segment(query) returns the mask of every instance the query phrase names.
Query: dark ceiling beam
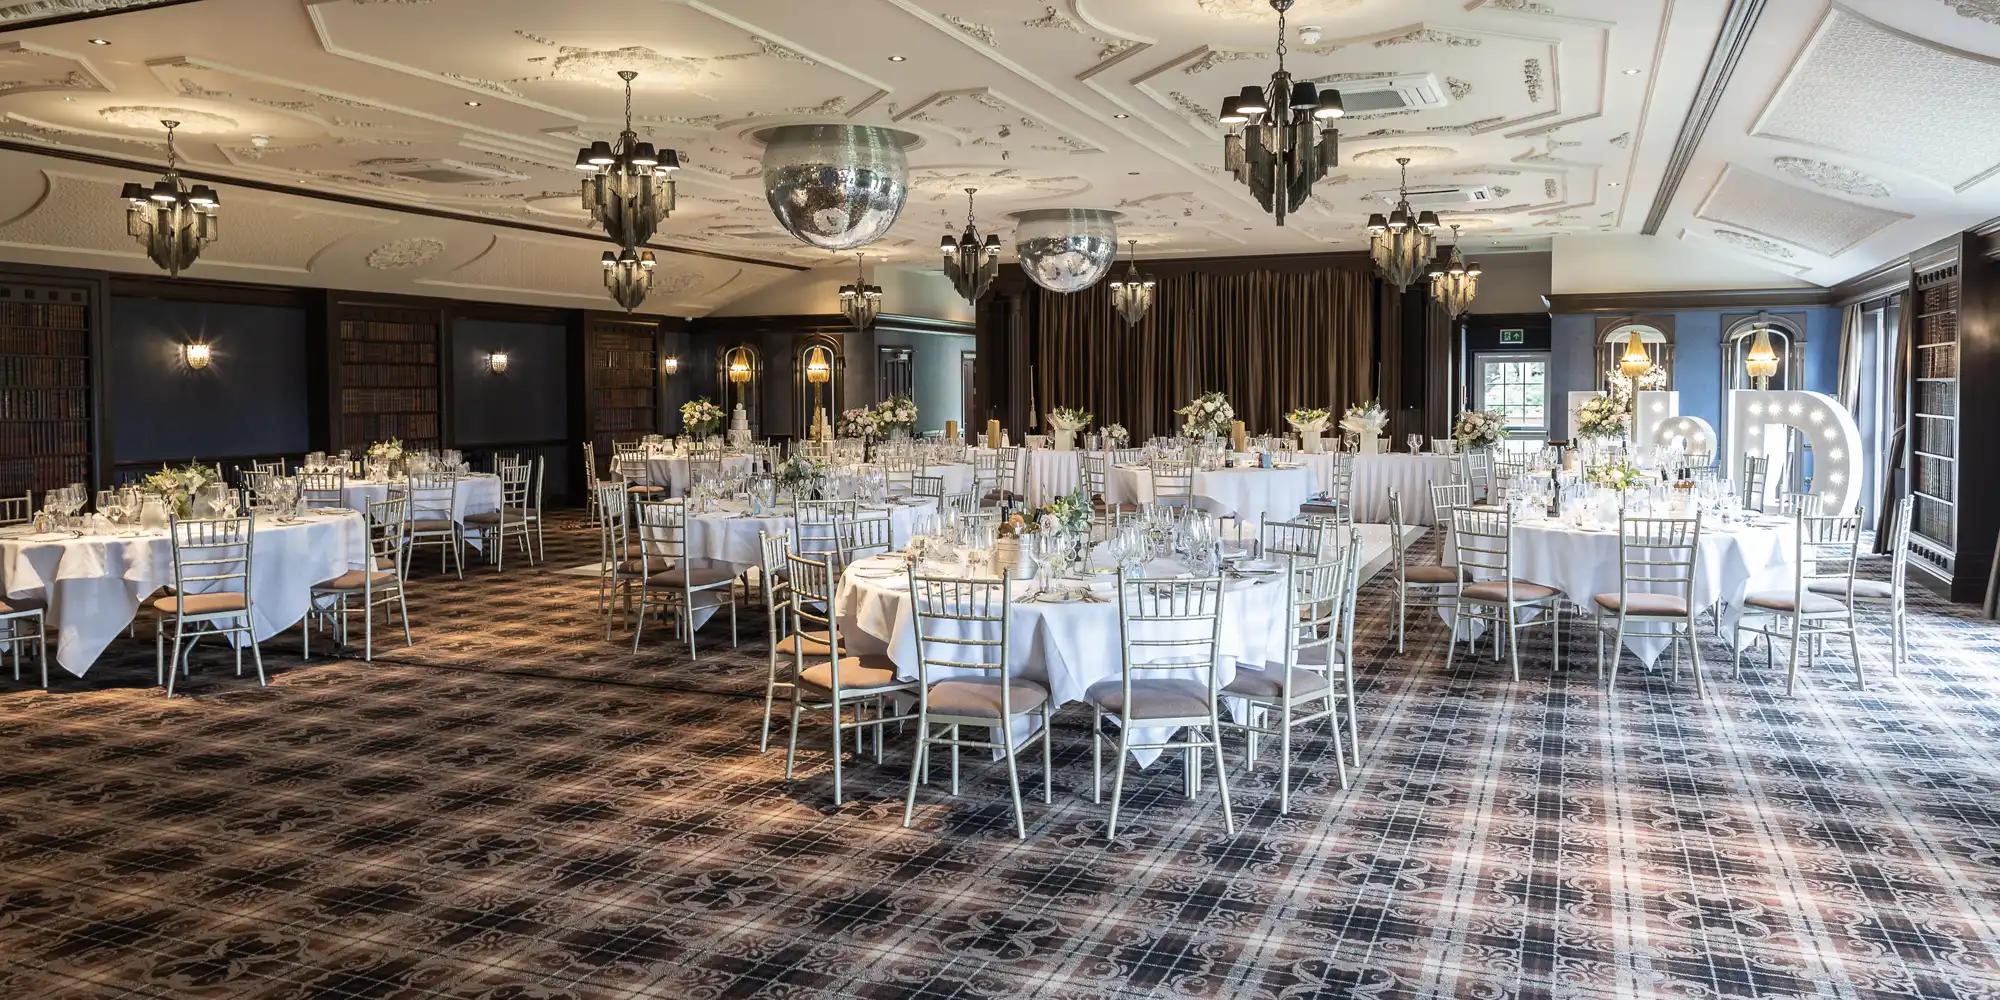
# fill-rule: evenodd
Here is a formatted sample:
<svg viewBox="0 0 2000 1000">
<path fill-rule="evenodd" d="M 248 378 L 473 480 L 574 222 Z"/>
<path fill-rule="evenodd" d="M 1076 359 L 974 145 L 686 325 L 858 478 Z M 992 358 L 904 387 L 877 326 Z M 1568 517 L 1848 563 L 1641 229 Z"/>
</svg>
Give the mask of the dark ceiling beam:
<svg viewBox="0 0 2000 1000">
<path fill-rule="evenodd" d="M 1712 309 L 1757 309 L 1833 305 L 1837 300 L 1833 288 L 1805 287 L 1795 289 L 1754 289 L 1550 294 L 1543 297 L 1551 314 L 1626 314 L 1672 312 Z"/>
<path fill-rule="evenodd" d="M 227 175 L 204 169 L 182 166 L 179 173 L 186 178 L 278 195 L 309 199 L 400 214 L 489 226 L 589 242 L 602 249 L 611 245 L 603 237 L 550 225 L 490 217 L 427 206 L 409 205 L 365 196 L 319 190 Z M 159 163 L 93 152 L 47 147 L 16 140 L 0 139 L 0 151 L 21 153 L 130 171 L 152 177 L 162 172 Z M 793 271 L 810 270 L 805 265 L 771 261 L 708 250 L 649 241 L 645 246 L 658 251 Z"/>
<path fill-rule="evenodd" d="M 1657 235 L 1664 218 L 1675 197 L 1712 117 L 1723 99 L 1724 93 L 1767 0 L 1732 0 L 1721 30 L 1712 49 L 1699 87 L 1681 127 L 1642 230 L 1644 235 Z"/>
<path fill-rule="evenodd" d="M 0 33 L 86 21 L 140 11 L 193 3 L 200 0 L 134 0 L 122 6 L 78 11 L 64 11 L 38 16 L 31 15 L 11 20 L 0 21 Z"/>
</svg>

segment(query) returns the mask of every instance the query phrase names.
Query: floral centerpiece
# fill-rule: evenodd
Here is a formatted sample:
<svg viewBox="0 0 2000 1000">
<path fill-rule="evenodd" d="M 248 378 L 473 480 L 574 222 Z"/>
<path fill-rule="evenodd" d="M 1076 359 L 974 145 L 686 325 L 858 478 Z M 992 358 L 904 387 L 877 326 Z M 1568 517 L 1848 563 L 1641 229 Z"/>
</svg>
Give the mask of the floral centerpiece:
<svg viewBox="0 0 2000 1000">
<path fill-rule="evenodd" d="M 799 455 L 790 458 L 777 467 L 774 478 L 779 491 L 792 494 L 796 498 L 809 498 L 820 491 L 828 471 L 827 463 Z"/>
<path fill-rule="evenodd" d="M 1112 447 L 1121 447 L 1128 443 L 1130 439 L 1129 431 L 1120 424 L 1113 423 L 1105 426 L 1102 430 L 1102 437 Z"/>
<path fill-rule="evenodd" d="M 389 466 L 401 461 L 405 456 L 405 449 L 400 439 L 393 438 L 369 445 L 366 453 L 368 462 Z"/>
<path fill-rule="evenodd" d="M 915 436 L 918 408 L 910 396 L 897 395 L 883 401 L 876 406 L 876 421 L 880 434 L 893 435 L 899 432 L 906 436 Z"/>
<path fill-rule="evenodd" d="M 684 426 L 688 433 L 697 437 L 706 437 L 712 435 L 721 427 L 726 415 L 720 406 L 703 396 L 683 404 L 680 411 Z"/>
<path fill-rule="evenodd" d="M 1586 481 L 1594 485 L 1617 491 L 1640 488 L 1649 485 L 1650 480 L 1646 473 L 1628 460 L 1620 458 L 1586 467 Z"/>
<path fill-rule="evenodd" d="M 1361 454 L 1376 454 L 1379 450 L 1380 438 L 1388 423 L 1388 414 L 1379 401 L 1371 399 L 1365 403 L 1350 406 L 1345 412 L 1340 422 L 1342 431 L 1353 435 L 1359 440 Z"/>
<path fill-rule="evenodd" d="M 880 429 L 878 411 L 873 407 L 857 407 L 842 411 L 839 420 L 839 432 L 841 436 L 848 437 L 866 438 L 875 436 Z"/>
<path fill-rule="evenodd" d="M 1575 437 L 1592 439 L 1621 438 L 1627 434 L 1629 415 L 1613 396 L 1598 396 L 1587 401 L 1579 408 L 1574 433 Z"/>
<path fill-rule="evenodd" d="M 194 516 L 193 501 L 201 492 L 224 485 L 214 466 L 198 464 L 190 464 L 181 468 L 166 468 L 147 477 L 141 485 L 142 493 L 160 498 L 175 516 L 184 519 Z"/>
<path fill-rule="evenodd" d="M 1321 449 L 1321 439 L 1331 417 L 1330 410 L 1321 408 L 1299 408 L 1286 413 L 1285 420 L 1299 433 L 1302 449 L 1308 453 L 1319 453 Z"/>
<path fill-rule="evenodd" d="M 1229 437 L 1236 414 L 1223 392 L 1215 391 L 1199 395 L 1175 412 L 1185 418 L 1183 429 L 1185 436 L 1201 438 Z"/>
<path fill-rule="evenodd" d="M 1452 434 L 1453 439 L 1460 449 L 1480 449 L 1492 447 L 1507 436 L 1503 415 L 1494 411 L 1484 411 L 1466 410 L 1459 413 L 1454 423 Z"/>
<path fill-rule="evenodd" d="M 1088 426 L 1094 418 L 1094 415 L 1079 408 L 1063 407 L 1056 407 L 1047 414 L 1048 423 L 1054 437 L 1056 450 L 1063 451 L 1073 451 L 1077 432 Z"/>
</svg>

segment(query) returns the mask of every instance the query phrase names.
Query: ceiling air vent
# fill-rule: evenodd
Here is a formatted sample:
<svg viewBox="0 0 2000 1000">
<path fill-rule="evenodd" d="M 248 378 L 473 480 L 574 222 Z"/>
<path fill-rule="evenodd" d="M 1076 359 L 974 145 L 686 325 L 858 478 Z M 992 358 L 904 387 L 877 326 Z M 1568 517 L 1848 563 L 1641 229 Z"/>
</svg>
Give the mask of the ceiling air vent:
<svg viewBox="0 0 2000 1000">
<path fill-rule="evenodd" d="M 437 184 L 483 184 L 524 180 L 528 176 L 490 164 L 476 164 L 450 159 L 409 159 L 377 161 L 361 164 L 377 173 L 411 180 Z"/>
<path fill-rule="evenodd" d="M 1410 75 L 1348 79 L 1342 73 L 1314 79 L 1318 86 L 1339 89 L 1347 116 L 1358 116 L 1408 110 L 1426 110 L 1444 107 L 1450 103 L 1449 94 L 1432 73 Z"/>
<path fill-rule="evenodd" d="M 1495 200 L 1490 189 L 1484 185 L 1475 187 L 1435 186 L 1409 190 L 1407 197 L 1412 207 L 1419 211 L 1461 211 L 1491 205 Z M 1374 192 L 1373 196 L 1392 207 L 1398 202 L 1399 193 L 1396 189 Z"/>
</svg>

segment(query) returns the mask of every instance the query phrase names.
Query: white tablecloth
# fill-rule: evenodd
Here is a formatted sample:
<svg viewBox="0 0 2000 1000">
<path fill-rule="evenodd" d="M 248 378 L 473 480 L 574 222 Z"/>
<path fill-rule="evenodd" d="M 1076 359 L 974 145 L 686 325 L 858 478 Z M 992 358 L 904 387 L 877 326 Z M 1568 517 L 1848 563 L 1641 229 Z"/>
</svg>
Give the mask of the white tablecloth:
<svg viewBox="0 0 2000 1000">
<path fill-rule="evenodd" d="M 1031 505 L 1045 504 L 1056 497 L 1073 492 L 1081 483 L 1080 451 L 1067 451 L 1019 449 L 1016 467 L 1016 479 L 1011 489 Z M 994 454 L 992 449 L 977 448 L 971 450 L 980 454 Z"/>
<path fill-rule="evenodd" d="M 26 536 L 0 538 L 0 583 L 9 598 L 38 598 L 49 602 L 48 622 L 57 632 L 56 662 L 76 676 L 83 676 L 112 640 L 122 634 L 145 598 L 174 582 L 172 544 L 164 531 L 136 537 L 90 536 L 85 538 Z M 252 536 L 252 616 L 255 638 L 264 641 L 303 619 L 308 609 L 311 585 L 368 565 L 365 519 L 357 513 L 310 515 L 294 525 L 259 517 Z"/>
<path fill-rule="evenodd" d="M 1094 592 L 1110 599 L 1105 603 L 1044 604 L 1015 603 L 1010 658 L 1019 675 L 1046 684 L 1056 704 L 1081 702 L 1092 683 L 1120 678 L 1122 667 L 1118 610 L 1111 580 L 1093 576 Z M 901 558 L 891 557 L 860 561 L 844 576 L 839 593 L 841 639 L 855 653 L 887 652 L 903 678 L 916 679 L 918 668 L 910 600 Z M 1216 682 L 1222 686 L 1233 680 L 1237 663 L 1282 663 L 1284 652 L 1284 592 L 1279 577 L 1230 581 L 1224 601 L 1221 656 Z M 1146 675 L 1206 680 L 1205 666 L 1181 672 Z M 1138 742 L 1163 742 L 1170 732 L 1135 730 Z M 1133 751 L 1141 766 L 1152 763 L 1160 751 Z M 933 658 L 950 655 L 978 658 L 969 652 L 943 653 L 933 649 Z M 939 569 L 929 575 L 951 575 Z"/>
<path fill-rule="evenodd" d="M 1795 540 L 1788 526 L 1740 525 L 1726 529 L 1705 520 L 1702 527 L 1692 595 L 1697 614 L 1726 603 L 1730 610 L 1723 624 L 1727 635 L 1747 593 L 1790 588 L 1794 576 Z M 1615 529 L 1584 530 L 1547 520 L 1515 523 L 1512 555 L 1515 578 L 1559 588 L 1571 603 L 1583 607 L 1587 618 L 1595 595 L 1620 592 L 1619 532 Z M 1649 667 L 1668 648 L 1667 626 L 1627 624 L 1626 646 Z M 1456 562 L 1447 532 L 1445 561 Z M 1678 594 L 1679 586 L 1652 588 Z M 1450 610 L 1440 612 L 1450 621 Z"/>
<path fill-rule="evenodd" d="M 1369 523 L 1388 523 L 1388 492 L 1394 488 L 1401 496 L 1405 524 L 1430 525 L 1435 521 L 1431 503 L 1430 486 L 1452 483 L 1458 460 L 1455 456 L 1393 453 L 1370 455 L 1354 455 L 1351 494 L 1354 521 Z M 1316 473 L 1317 489 L 1327 491 L 1333 490 L 1339 456 L 1329 453 L 1299 456 Z"/>
<path fill-rule="evenodd" d="M 944 482 L 944 489 L 947 494 L 965 493 L 972 491 L 974 484 L 974 467 L 969 464 L 960 464 L 935 465 L 926 467 L 920 474 L 942 478 Z"/>
<path fill-rule="evenodd" d="M 627 461 L 618 467 L 617 472 L 642 484 L 666 486 L 670 497 L 685 496 L 689 484 L 690 472 L 689 456 L 683 455 L 659 455 L 649 457 L 640 462 Z M 746 473 L 755 468 L 755 459 L 748 455 L 725 455 L 722 459 L 722 468 L 729 473 Z"/>
<path fill-rule="evenodd" d="M 747 507 L 740 502 L 730 502 L 727 510 L 701 514 L 689 520 L 688 550 L 693 557 L 725 564 L 739 574 L 762 563 L 761 534 L 779 535 L 790 532 L 794 522 L 790 513 L 777 516 L 755 517 L 746 514 Z M 893 544 L 900 547 L 908 544 L 914 519 L 921 514 L 936 511 L 936 502 L 928 499 L 913 503 L 896 503 L 889 506 Z M 871 512 L 864 509 L 863 514 L 880 514 L 880 509 Z"/>
<path fill-rule="evenodd" d="M 455 501 L 456 519 L 462 523 L 467 514 L 497 511 L 500 507 L 502 490 L 499 476 L 491 474 L 470 474 L 457 479 Z M 343 491 L 343 502 L 345 506 L 356 511 L 365 512 L 369 502 L 380 502 L 387 499 L 390 483 L 386 481 L 349 480 Z"/>
<path fill-rule="evenodd" d="M 1232 515 L 1253 526 L 1262 515 L 1275 520 L 1291 520 L 1297 517 L 1301 506 L 1319 490 L 1313 471 L 1307 468 L 1279 469 L 1236 468 L 1201 471 L 1194 474 L 1192 489 L 1198 507 L 1219 515 Z M 1155 499 L 1151 469 L 1141 466 L 1122 466 L 1108 470 L 1106 487 L 1106 502 L 1149 504 Z"/>
</svg>

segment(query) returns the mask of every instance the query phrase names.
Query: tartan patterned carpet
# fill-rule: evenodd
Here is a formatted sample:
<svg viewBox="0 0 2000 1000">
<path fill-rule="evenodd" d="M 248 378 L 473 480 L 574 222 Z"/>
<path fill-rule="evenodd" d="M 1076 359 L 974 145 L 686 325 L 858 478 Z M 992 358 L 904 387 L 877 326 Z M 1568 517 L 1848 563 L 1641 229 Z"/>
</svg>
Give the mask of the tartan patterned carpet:
<svg viewBox="0 0 2000 1000">
<path fill-rule="evenodd" d="M 1414 621 L 1407 653 L 1394 653 L 1393 608 L 1379 579 L 1363 593 L 1360 632 L 1363 766 L 1345 791 L 1334 781 L 1331 739 L 1312 727 L 1295 747 L 1294 811 L 1277 815 L 1273 750 L 1246 772 L 1232 738 L 1229 777 L 1240 832 L 1226 835 L 1213 785 L 1186 800 L 1178 760 L 1129 775 L 1119 841 L 1102 840 L 1106 807 L 1090 803 L 1089 718 L 1073 709 L 1057 717 L 1054 805 L 1039 804 L 1040 764 L 1022 763 L 1030 839 L 1015 841 L 1002 767 L 968 758 L 962 795 L 922 789 L 915 830 L 899 825 L 910 743 L 892 732 L 884 764 L 850 759 L 845 807 L 830 807 L 824 726 L 805 727 L 799 781 L 783 783 L 783 750 L 758 755 L 762 612 L 744 615 L 744 645 L 730 651 L 725 618 L 703 629 L 700 660 L 652 629 L 636 655 L 623 628 L 605 642 L 592 579 L 555 572 L 595 560 L 593 534 L 559 530 L 543 567 L 476 568 L 463 583 L 426 566 L 411 586 L 416 646 L 386 643 L 378 660 L 299 658 L 297 632 L 265 644 L 271 687 L 235 677 L 218 651 L 198 652 L 189 697 L 165 701 L 152 686 L 151 640 L 121 642 L 85 680 L 61 677 L 47 694 L 23 680 L 0 695 L 0 996 L 25 997 L 906 998 L 1692 997 L 2000 998 L 2000 628 L 1920 594 L 1913 598 L 1911 669 L 1892 680 L 1879 659 L 1865 691 L 1837 652 L 1807 672 L 1795 698 L 1758 662 L 1732 680 L 1722 645 L 1708 642 L 1710 697 L 1629 663 L 1614 697 L 1595 679 L 1593 636 L 1567 627 L 1562 671 L 1551 672 L 1546 637 L 1525 640 L 1521 683 L 1483 653 L 1443 671 L 1445 633 L 1432 617 Z M 1885 649 L 1885 631 L 1870 627 L 1863 653 Z"/>
</svg>

